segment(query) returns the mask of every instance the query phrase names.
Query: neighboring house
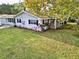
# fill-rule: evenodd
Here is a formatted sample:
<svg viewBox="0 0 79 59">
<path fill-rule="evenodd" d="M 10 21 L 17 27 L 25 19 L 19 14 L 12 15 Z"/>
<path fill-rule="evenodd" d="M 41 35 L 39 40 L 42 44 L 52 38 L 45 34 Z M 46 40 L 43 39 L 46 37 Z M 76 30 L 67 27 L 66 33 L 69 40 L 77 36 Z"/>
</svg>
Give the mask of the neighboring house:
<svg viewBox="0 0 79 59">
<path fill-rule="evenodd" d="M 4 14 L 6 15 L 0 15 L 0 25 L 15 25 L 15 18 L 14 20 L 15 15 L 10 15 Z"/>
</svg>

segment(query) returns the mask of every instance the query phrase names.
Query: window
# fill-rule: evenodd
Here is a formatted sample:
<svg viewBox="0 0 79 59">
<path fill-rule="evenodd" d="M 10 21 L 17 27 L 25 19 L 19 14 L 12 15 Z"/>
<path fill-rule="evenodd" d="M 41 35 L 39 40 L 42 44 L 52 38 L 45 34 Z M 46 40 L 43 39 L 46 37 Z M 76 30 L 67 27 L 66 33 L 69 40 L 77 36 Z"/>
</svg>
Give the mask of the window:
<svg viewBox="0 0 79 59">
<path fill-rule="evenodd" d="M 17 19 L 17 23 L 21 23 L 21 19 Z"/>
<path fill-rule="evenodd" d="M 29 20 L 29 24 L 34 24 L 38 25 L 38 20 Z"/>
<path fill-rule="evenodd" d="M 15 19 L 11 18 L 8 18 L 8 22 L 13 23 L 15 23 Z"/>
</svg>

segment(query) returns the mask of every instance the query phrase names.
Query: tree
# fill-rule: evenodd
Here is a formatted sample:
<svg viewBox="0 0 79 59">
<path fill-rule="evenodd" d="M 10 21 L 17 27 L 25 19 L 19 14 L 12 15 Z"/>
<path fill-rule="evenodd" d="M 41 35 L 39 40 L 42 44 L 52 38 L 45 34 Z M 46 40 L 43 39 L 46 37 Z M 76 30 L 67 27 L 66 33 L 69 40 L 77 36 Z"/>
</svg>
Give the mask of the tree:
<svg viewBox="0 0 79 59">
<path fill-rule="evenodd" d="M 24 9 L 24 7 L 23 3 L 18 3 L 20 4 L 17 3 L 12 5 L 6 4 L 4 4 L 0 5 L 0 14 L 16 14 L 22 10 Z"/>
<path fill-rule="evenodd" d="M 44 16 L 55 16 L 57 18 L 62 19 L 66 19 L 64 18 L 69 19 L 70 16 L 79 16 L 79 1 L 75 0 L 63 0 L 65 1 L 61 0 L 25 0 L 25 7 L 29 9 L 27 10 L 29 10 L 39 15 Z"/>
</svg>

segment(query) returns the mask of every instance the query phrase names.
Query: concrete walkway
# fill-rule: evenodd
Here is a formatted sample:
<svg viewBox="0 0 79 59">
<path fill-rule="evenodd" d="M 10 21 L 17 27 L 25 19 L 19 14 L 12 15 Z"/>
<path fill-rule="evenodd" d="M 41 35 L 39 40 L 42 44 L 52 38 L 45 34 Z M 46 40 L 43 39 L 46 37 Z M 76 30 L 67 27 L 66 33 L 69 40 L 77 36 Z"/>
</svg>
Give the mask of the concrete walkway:
<svg viewBox="0 0 79 59">
<path fill-rule="evenodd" d="M 10 27 L 14 27 L 10 25 L 2 25 L 1 27 L 0 25 L 0 29 L 9 28 Z"/>
</svg>

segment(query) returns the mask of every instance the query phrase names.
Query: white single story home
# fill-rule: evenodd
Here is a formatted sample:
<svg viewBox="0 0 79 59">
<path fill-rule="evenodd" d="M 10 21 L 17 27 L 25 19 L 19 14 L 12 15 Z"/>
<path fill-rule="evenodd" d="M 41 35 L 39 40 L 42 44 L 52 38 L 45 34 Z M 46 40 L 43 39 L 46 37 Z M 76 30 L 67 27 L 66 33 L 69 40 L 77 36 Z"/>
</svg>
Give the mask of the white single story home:
<svg viewBox="0 0 79 59">
<path fill-rule="evenodd" d="M 42 26 L 42 25 L 47 23 L 48 24 L 49 23 L 49 19 L 48 18 L 44 18 L 38 17 L 34 15 L 27 11 L 23 11 L 25 10 L 22 11 L 15 15 L 5 15 L 7 14 L 3 15 L 0 15 L 0 26 L 3 25 L 11 25 L 19 27 L 26 28 L 38 31 L 47 30 L 48 28 L 48 26 Z"/>
<path fill-rule="evenodd" d="M 15 15 L 0 15 L 0 25 L 12 25 L 12 26 L 16 26 L 16 27 L 28 28 L 28 29 L 36 30 L 37 31 L 47 30 L 51 26 L 51 27 L 56 29 L 57 27 L 60 27 L 60 23 L 57 22 L 57 21 L 49 18 L 42 18 L 42 17 L 38 17 L 38 16 L 36 16 L 27 11 L 25 11 L 24 10 Z M 52 21 L 54 21 L 52 22 Z M 52 23 L 50 24 L 50 23 Z M 52 20 L 52 21 L 51 20 Z M 53 24 L 53 25 L 52 25 Z"/>
</svg>

